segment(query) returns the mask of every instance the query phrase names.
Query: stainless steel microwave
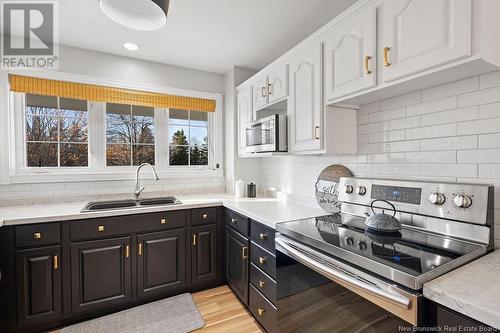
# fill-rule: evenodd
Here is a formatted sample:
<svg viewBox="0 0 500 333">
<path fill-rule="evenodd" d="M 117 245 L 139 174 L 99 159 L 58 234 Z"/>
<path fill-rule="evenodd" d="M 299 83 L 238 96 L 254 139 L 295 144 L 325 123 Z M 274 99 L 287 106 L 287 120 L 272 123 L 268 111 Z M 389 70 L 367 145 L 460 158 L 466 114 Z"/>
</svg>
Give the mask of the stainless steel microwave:
<svg viewBox="0 0 500 333">
<path fill-rule="evenodd" d="M 273 115 L 259 119 L 246 125 L 246 152 L 252 153 L 273 152 L 287 152 L 287 120 L 286 115 L 273 114 Z"/>
</svg>

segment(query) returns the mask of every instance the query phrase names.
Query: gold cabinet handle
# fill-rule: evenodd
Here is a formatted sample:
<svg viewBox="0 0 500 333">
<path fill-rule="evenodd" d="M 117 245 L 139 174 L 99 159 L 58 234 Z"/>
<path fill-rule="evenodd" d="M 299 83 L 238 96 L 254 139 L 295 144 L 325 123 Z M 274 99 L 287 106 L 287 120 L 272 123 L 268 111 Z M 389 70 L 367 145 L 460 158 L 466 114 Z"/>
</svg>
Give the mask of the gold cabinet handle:
<svg viewBox="0 0 500 333">
<path fill-rule="evenodd" d="M 261 316 L 266 312 L 265 309 L 261 308 L 258 308 L 258 315 Z"/>
<path fill-rule="evenodd" d="M 260 281 L 259 279 L 259 287 L 262 288 L 265 286 L 266 282 L 264 281 Z"/>
<path fill-rule="evenodd" d="M 40 232 L 36 232 L 35 234 L 34 232 L 33 238 L 36 240 L 38 240 L 42 238 L 42 234 Z"/>
<path fill-rule="evenodd" d="M 143 247 L 142 243 L 139 243 L 138 250 L 138 255 L 141 256 L 142 256 L 143 248 L 141 247 Z"/>
<path fill-rule="evenodd" d="M 232 225 L 233 224 L 237 223 L 237 219 L 232 218 L 231 221 Z"/>
<path fill-rule="evenodd" d="M 59 266 L 58 257 L 58 255 L 54 255 L 53 260 L 53 268 L 54 270 L 58 270 Z"/>
<path fill-rule="evenodd" d="M 320 139 L 320 135 L 319 132 L 320 128 L 319 126 L 315 126 L 313 129 L 313 135 L 315 139 L 315 140 L 319 140 Z"/>
<path fill-rule="evenodd" d="M 260 232 L 259 237 L 261 240 L 266 240 L 267 238 L 267 233 L 261 233 Z"/>
<path fill-rule="evenodd" d="M 193 235 L 193 246 L 196 246 L 196 235 L 197 234 Z"/>
<path fill-rule="evenodd" d="M 373 58 L 370 56 L 365 56 L 364 62 L 365 72 L 367 74 L 371 74 L 372 72 L 369 68 L 369 61 Z"/>
<path fill-rule="evenodd" d="M 98 228 L 98 232 L 104 232 L 105 230 L 105 229 L 104 225 L 99 225 Z"/>
<path fill-rule="evenodd" d="M 266 97 L 266 87 L 262 87 L 261 89 L 261 93 L 262 97 Z"/>
<path fill-rule="evenodd" d="M 389 61 L 389 55 L 390 47 L 384 47 L 384 66 L 386 67 L 388 67 L 392 64 Z"/>
<path fill-rule="evenodd" d="M 244 260 L 248 258 L 248 247 L 244 246 L 246 247 L 242 247 L 242 259 Z"/>
<path fill-rule="evenodd" d="M 127 245 L 125 247 L 125 258 L 129 258 L 130 254 L 130 247 L 131 246 Z"/>
<path fill-rule="evenodd" d="M 259 260 L 260 264 L 264 264 L 267 260 L 267 257 L 259 257 Z"/>
<path fill-rule="evenodd" d="M 203 214 L 202 217 L 205 221 L 206 220 L 208 219 L 208 214 Z"/>
<path fill-rule="evenodd" d="M 268 85 L 268 94 L 271 95 L 272 95 L 272 85 L 270 82 Z"/>
<path fill-rule="evenodd" d="M 161 219 L 160 222 L 160 224 L 166 224 L 167 222 L 167 220 L 165 219 Z"/>
</svg>

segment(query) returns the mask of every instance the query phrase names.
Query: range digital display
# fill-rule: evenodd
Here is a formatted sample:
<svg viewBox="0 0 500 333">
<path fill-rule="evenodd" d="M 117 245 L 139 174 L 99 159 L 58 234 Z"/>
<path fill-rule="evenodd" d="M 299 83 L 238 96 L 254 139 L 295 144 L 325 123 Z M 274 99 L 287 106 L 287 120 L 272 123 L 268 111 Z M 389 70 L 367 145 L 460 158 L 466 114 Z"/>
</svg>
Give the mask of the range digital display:
<svg viewBox="0 0 500 333">
<path fill-rule="evenodd" d="M 413 188 L 392 186 L 378 185 L 372 185 L 371 196 L 372 199 L 378 199 L 391 201 L 412 204 L 419 205 L 421 202 L 421 188 Z"/>
</svg>

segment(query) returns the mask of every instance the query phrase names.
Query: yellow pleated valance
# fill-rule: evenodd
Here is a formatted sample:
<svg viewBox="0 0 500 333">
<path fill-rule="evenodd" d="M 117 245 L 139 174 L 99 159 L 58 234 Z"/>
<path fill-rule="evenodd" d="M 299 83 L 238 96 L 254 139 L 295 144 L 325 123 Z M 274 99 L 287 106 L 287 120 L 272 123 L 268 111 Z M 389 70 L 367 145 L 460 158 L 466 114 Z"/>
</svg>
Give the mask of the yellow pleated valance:
<svg viewBox="0 0 500 333">
<path fill-rule="evenodd" d="M 10 75 L 10 89 L 15 92 L 26 93 L 48 96 L 54 96 L 77 99 L 94 101 L 163 108 L 170 108 L 186 110 L 211 112 L 215 111 L 216 104 L 215 100 L 171 95 L 134 90 L 95 85 L 44 79 L 26 76 Z"/>
</svg>

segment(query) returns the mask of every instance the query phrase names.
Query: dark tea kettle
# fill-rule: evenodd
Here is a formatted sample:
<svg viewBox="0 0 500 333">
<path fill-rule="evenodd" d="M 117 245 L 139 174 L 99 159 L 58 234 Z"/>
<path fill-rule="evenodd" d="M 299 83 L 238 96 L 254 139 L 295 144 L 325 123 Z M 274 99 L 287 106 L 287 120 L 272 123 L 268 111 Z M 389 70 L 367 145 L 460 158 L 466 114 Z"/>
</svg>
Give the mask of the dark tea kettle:
<svg viewBox="0 0 500 333">
<path fill-rule="evenodd" d="M 369 213 L 365 212 L 366 217 L 365 224 L 369 229 L 376 232 L 387 233 L 393 233 L 398 232 L 401 228 L 401 224 L 399 220 L 395 217 L 396 213 L 396 209 L 392 203 L 388 201 L 384 200 L 375 200 L 371 202 L 370 207 L 373 213 L 371 216 Z M 374 208 L 374 202 L 383 202 L 391 206 L 393 212 L 392 216 L 384 213 L 386 212 L 383 208 L 381 213 L 375 213 Z"/>
</svg>

